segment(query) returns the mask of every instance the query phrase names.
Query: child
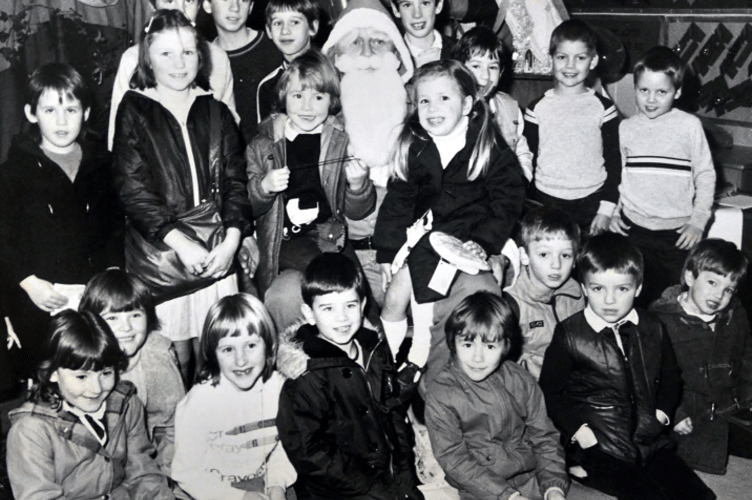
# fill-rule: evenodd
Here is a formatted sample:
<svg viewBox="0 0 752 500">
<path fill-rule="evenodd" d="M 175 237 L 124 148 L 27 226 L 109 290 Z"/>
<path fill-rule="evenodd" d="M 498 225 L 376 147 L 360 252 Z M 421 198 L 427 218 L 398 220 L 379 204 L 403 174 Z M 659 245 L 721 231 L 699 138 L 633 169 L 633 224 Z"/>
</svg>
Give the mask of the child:
<svg viewBox="0 0 752 500">
<path fill-rule="evenodd" d="M 186 395 L 178 366 L 176 355 L 170 341 L 158 332 L 159 325 L 151 293 L 139 279 L 118 269 L 111 269 L 94 276 L 87 285 L 78 310 L 93 312 L 103 317 L 112 330 L 128 360 L 127 366 L 120 371 L 120 379 L 129 381 L 136 386 L 139 398 L 145 406 L 147 431 L 151 442 L 158 448 L 157 462 L 164 474 L 168 476 L 173 455 L 175 406 Z"/>
<path fill-rule="evenodd" d="M 734 420 L 734 415 L 745 415 L 749 421 L 749 409 L 752 404 L 752 344 L 747 316 L 741 303 L 734 295 L 748 268 L 748 261 L 733 243 L 718 239 L 707 239 L 702 241 L 690 252 L 682 274 L 682 284 L 668 288 L 650 308 L 664 324 L 673 344 L 684 381 L 683 397 L 676 414 L 674 429 L 677 434 L 678 453 L 692 468 L 717 474 L 725 474 L 728 453 L 752 459 L 751 433 L 748 426 L 739 425 L 739 420 Z"/>
<path fill-rule="evenodd" d="M 211 90 L 216 99 L 226 104 L 237 122 L 239 119 L 235 110 L 235 100 L 233 86 L 233 73 L 226 53 L 218 46 L 214 44 L 209 44 L 207 58 L 211 62 L 206 66 L 210 68 L 209 82 Z M 132 79 L 139 63 L 139 45 L 136 44 L 125 51 L 122 55 L 114 83 L 111 99 L 108 134 L 108 147 L 112 151 L 118 110 L 124 95 L 129 89 L 133 88 Z M 194 25 L 196 20 L 200 6 L 199 0 L 149 0 L 150 5 L 156 10 L 165 9 L 174 9 L 182 12 Z"/>
<path fill-rule="evenodd" d="M 549 415 L 561 433 L 568 461 L 577 477 L 584 477 L 583 484 L 624 500 L 667 500 L 716 499 L 715 495 L 671 449 L 667 433 L 675 407 L 680 398 L 681 379 L 669 338 L 660 322 L 650 314 L 633 308 L 634 299 L 640 293 L 643 275 L 642 254 L 623 236 L 611 232 L 590 238 L 578 259 L 583 291 L 588 301 L 586 309 L 560 323 L 546 352 L 539 382 L 544 394 Z"/>
<path fill-rule="evenodd" d="M 180 262 L 189 272 L 209 282 L 207 287 L 159 304 L 156 309 L 165 335 L 174 343 L 185 383 L 190 380 L 190 361 L 196 350 L 202 323 L 210 306 L 220 298 L 238 291 L 232 263 L 242 236 L 250 233 L 250 206 L 246 189 L 245 165 L 236 125 L 227 107 L 215 99 L 209 91 L 208 46 L 185 16 L 177 10 L 160 10 L 153 15 L 141 38 L 139 62 L 133 81 L 135 87 L 124 95 L 119 111 L 114 146 L 116 181 L 122 203 L 131 225 L 129 237 L 142 239 L 174 250 Z M 226 232 L 224 239 L 210 250 L 190 239 L 179 218 L 202 204 L 202 200 L 212 199 L 220 198 L 216 215 L 220 217 Z M 127 251 L 129 271 L 138 275 L 140 260 Z M 210 143 L 219 145 L 213 152 Z"/>
<path fill-rule="evenodd" d="M 136 500 L 173 499 L 166 480 L 151 457 L 155 450 L 149 441 L 144 423 L 144 410 L 133 385 L 126 381 L 117 381 L 118 373 L 127 363 L 126 355 L 120 350 L 118 342 L 103 319 L 94 313 L 65 310 L 52 319 L 49 334 L 42 352 L 37 382 L 30 393 L 29 401 L 9 415 L 13 423 L 7 442 L 7 469 L 15 500 L 35 500 L 41 498 L 64 498 L 74 500 L 130 498 Z"/>
<path fill-rule="evenodd" d="M 681 270 L 689 250 L 699 242 L 710 218 L 715 190 L 716 176 L 710 151 L 700 120 L 695 116 L 672 107 L 674 100 L 681 95 L 684 70 L 684 64 L 678 54 L 667 47 L 658 46 L 651 49 L 635 64 L 634 75 L 637 114 L 621 123 L 619 129 L 623 165 L 619 203 L 610 223 L 611 230 L 629 236 L 630 241 L 644 254 L 646 272 L 651 278 L 646 284 L 643 298 L 646 304 L 659 297 L 664 289 L 680 281 Z"/>
<path fill-rule="evenodd" d="M 506 145 L 491 121 L 486 102 L 476 98 L 475 81 L 470 71 L 457 61 L 445 60 L 430 63 L 418 69 L 413 77 L 412 102 L 418 103 L 417 109 L 407 120 L 398 140 L 394 161 L 395 169 L 377 219 L 374 237 L 379 262 L 386 280 L 391 280 L 390 267 L 396 255 L 407 239 L 406 230 L 430 209 L 433 218 L 432 229 L 461 239 L 464 249 L 485 260 L 486 256 L 499 254 L 521 212 L 524 195 L 523 178 L 515 155 Z M 430 334 L 428 330 L 433 319 L 432 303 L 449 295 L 451 291 L 428 287 L 440 261 L 430 242 L 428 232 L 413 247 L 406 260 L 407 266 L 400 269 L 387 291 L 382 315 L 386 336 L 395 353 L 407 331 L 406 311 L 412 291 L 415 299 L 412 308 L 415 332 L 408 360 L 419 367 L 424 367 L 429 354 Z M 489 272 L 483 272 L 474 278 L 494 280 Z"/>
<path fill-rule="evenodd" d="M 306 270 L 303 283 L 304 313 L 308 324 L 291 328 L 281 337 L 278 367 L 286 377 L 280 398 L 278 420 L 281 441 L 299 474 L 295 487 L 298 498 L 317 499 L 422 499 L 415 476 L 411 429 L 406 420 L 406 403 L 414 393 L 415 385 L 397 386 L 392 353 L 376 332 L 362 326 L 366 287 L 364 278 L 354 262 L 339 254 L 328 253 L 316 257 Z"/>
<path fill-rule="evenodd" d="M 458 488 L 461 499 L 488 499 L 507 498 L 556 500 L 582 498 L 585 489 L 573 482 L 571 490 L 558 433 L 546 413 L 543 395 L 534 379 L 517 364 L 508 360 L 508 354 L 519 348 L 521 338 L 512 309 L 503 299 L 484 291 L 465 297 L 446 322 L 446 342 L 452 358 L 428 384 L 425 414 L 433 451 L 450 484 Z"/>
<path fill-rule="evenodd" d="M 200 383 L 194 386 L 178 406 L 176 412 L 176 437 L 172 476 L 184 490 L 196 500 L 223 499 L 249 500 L 254 499 L 285 500 L 285 490 L 295 481 L 296 474 L 279 441 L 275 421 L 283 379 L 274 369 L 276 353 L 276 331 L 269 315 L 259 300 L 247 294 L 239 294 L 223 298 L 211 308 L 207 316 L 201 342 L 202 371 L 199 376 Z"/>
<path fill-rule="evenodd" d="M 335 115 L 339 110 L 339 84 L 336 71 L 326 57 L 314 49 L 291 61 L 278 82 L 278 101 L 281 112 L 265 122 L 261 132 L 247 148 L 248 190 L 256 221 L 259 246 L 262 250 L 257 276 L 260 291 L 278 327 L 283 329 L 299 317 L 302 300 L 300 296 L 300 279 L 308 263 L 322 251 L 337 251 L 343 247 L 356 262 L 355 253 L 340 240 L 330 249 L 323 248 L 319 240 L 331 231 L 322 229 L 332 222 L 343 224 L 342 214 L 354 219 L 361 219 L 372 212 L 375 201 L 375 192 L 367 170 L 350 158 L 347 150 L 348 140 L 342 124 Z M 288 271 L 279 281 L 278 274 Z"/>
<path fill-rule="evenodd" d="M 257 31 L 246 25 L 249 14 L 254 4 L 253 0 L 203 0 L 204 9 L 211 15 L 216 26 L 218 35 L 213 44 L 224 50 L 229 59 L 234 85 L 235 102 L 240 119 L 240 128 L 244 140 L 244 144 L 248 144 L 258 131 L 258 113 L 256 95 L 259 84 L 264 76 L 281 64 L 281 56 L 268 36 L 262 31 Z"/>
<path fill-rule="evenodd" d="M 549 51 L 552 57 L 554 88 L 530 103 L 525 113 L 525 134 L 530 149 L 534 154 L 534 187 L 533 198 L 545 205 L 552 205 L 567 211 L 580 226 L 584 234 L 601 232 L 609 228 L 609 217 L 618 199 L 618 192 L 620 168 L 618 131 L 619 120 L 616 108 L 612 102 L 586 86 L 588 76 L 598 63 L 595 33 L 584 21 L 571 19 L 560 24 L 552 33 Z"/>
<path fill-rule="evenodd" d="M 400 19 L 404 32 L 404 39 L 417 68 L 430 62 L 451 58 L 452 50 L 455 44 L 454 40 L 440 33 L 435 29 L 436 17 L 443 9 L 443 0 L 392 0 L 391 4 L 394 15 Z"/>
<path fill-rule="evenodd" d="M 319 5 L 312 0 L 270 0 L 265 9 L 266 27 L 266 32 L 282 55 L 284 59 L 281 65 L 274 69 L 259 82 L 256 98 L 259 124 L 268 117 L 273 110 L 278 99 L 275 93 L 276 86 L 283 72 L 291 61 L 308 50 L 311 46 L 311 41 L 318 31 L 319 25 Z"/>
<path fill-rule="evenodd" d="M 586 307 L 581 287 L 571 276 L 580 242 L 580 227 L 563 211 L 554 207 L 542 206 L 529 210 L 521 222 L 521 235 L 522 245 L 520 249 L 522 269 L 517 281 L 505 290 L 510 307 L 515 311 L 524 341 L 519 362 L 538 380 L 545 352 L 550 342 L 557 324 Z"/>
<path fill-rule="evenodd" d="M 498 89 L 499 81 L 503 72 L 504 50 L 503 45 L 494 31 L 488 27 L 480 25 L 471 29 L 464 34 L 455 48 L 453 58 L 463 63 L 474 75 L 479 87 L 480 93 L 487 102 L 492 113 L 494 122 L 498 126 L 502 136 L 511 149 L 515 151 L 527 181 L 531 182 L 533 177 L 532 164 L 533 153 L 528 148 L 526 137 L 523 135 L 524 119 L 517 102 L 508 94 Z"/>
<path fill-rule="evenodd" d="M 27 134 L 17 137 L 9 153 L 9 159 L 0 169 L 0 289 L 6 301 L 4 308 L 20 341 L 20 348 L 9 351 L 20 379 L 33 376 L 52 313 L 68 305 L 75 307 L 74 298 L 93 275 L 110 267 L 124 265 L 123 247 L 124 215 L 119 205 L 110 167 L 112 160 L 105 146 L 94 141 L 87 126 L 93 97 L 80 74 L 70 65 L 53 63 L 41 67 L 32 74 L 27 85 L 24 112 L 32 126 Z M 63 288 L 77 289 L 77 293 L 67 294 Z"/>
</svg>

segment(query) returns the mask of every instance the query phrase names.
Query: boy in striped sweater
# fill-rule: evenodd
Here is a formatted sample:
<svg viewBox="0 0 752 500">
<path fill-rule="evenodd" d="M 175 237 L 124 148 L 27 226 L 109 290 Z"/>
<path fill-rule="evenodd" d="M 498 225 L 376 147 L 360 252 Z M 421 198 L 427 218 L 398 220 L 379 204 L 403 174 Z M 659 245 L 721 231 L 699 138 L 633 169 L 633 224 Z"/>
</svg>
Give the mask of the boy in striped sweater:
<svg viewBox="0 0 752 500">
<path fill-rule="evenodd" d="M 619 131 L 622 157 L 622 170 L 619 201 L 610 223 L 610 230 L 626 235 L 641 251 L 645 259 L 645 275 L 651 278 L 645 282 L 641 298 L 645 305 L 658 298 L 666 287 L 679 283 L 682 267 L 688 253 L 701 239 L 710 217 L 715 188 L 716 176 L 708 143 L 698 117 L 672 107 L 674 102 L 681 94 L 684 66 L 678 55 L 667 47 L 658 46 L 649 50 L 635 65 L 634 76 L 638 113 L 621 123 Z"/>
</svg>

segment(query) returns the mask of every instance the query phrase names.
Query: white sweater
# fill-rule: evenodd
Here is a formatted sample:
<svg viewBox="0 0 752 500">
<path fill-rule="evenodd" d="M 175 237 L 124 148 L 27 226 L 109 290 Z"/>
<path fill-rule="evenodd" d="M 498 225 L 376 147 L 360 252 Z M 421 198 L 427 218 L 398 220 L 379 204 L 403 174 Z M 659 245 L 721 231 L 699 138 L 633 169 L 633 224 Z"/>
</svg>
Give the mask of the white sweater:
<svg viewBox="0 0 752 500">
<path fill-rule="evenodd" d="M 185 398 L 177 405 L 175 423 L 175 453 L 172 465 L 172 477 L 182 488 L 196 500 L 206 500 L 220 498 L 224 500 L 240 500 L 246 492 L 231 485 L 232 483 L 247 482 L 257 478 L 265 478 L 265 492 L 272 486 L 289 487 L 296 479 L 296 472 L 289 461 L 279 440 L 275 422 L 278 409 L 279 394 L 284 380 L 276 371 L 265 384 L 260 378 L 250 390 L 242 391 L 223 377 L 215 388 L 208 382 L 193 387 Z"/>
</svg>

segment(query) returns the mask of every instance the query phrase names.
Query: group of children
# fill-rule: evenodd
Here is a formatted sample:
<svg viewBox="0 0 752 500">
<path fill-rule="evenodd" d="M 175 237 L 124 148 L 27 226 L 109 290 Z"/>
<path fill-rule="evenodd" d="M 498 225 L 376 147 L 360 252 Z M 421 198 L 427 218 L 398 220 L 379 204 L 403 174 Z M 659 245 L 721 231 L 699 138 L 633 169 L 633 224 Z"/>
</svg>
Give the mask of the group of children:
<svg viewBox="0 0 752 500">
<path fill-rule="evenodd" d="M 0 191 L 7 202 L 1 212 L 3 305 L 12 323 L 28 325 L 26 314 L 40 318 L 14 340 L 37 358 L 28 402 L 11 414 L 7 464 L 15 499 L 164 498 L 282 500 L 292 486 L 299 499 L 423 499 L 416 471 L 413 426 L 424 424 L 453 499 L 526 499 L 599 498 L 594 489 L 620 499 L 715 499 L 692 469 L 723 473 L 729 453 L 751 455 L 752 349 L 746 314 L 734 294 L 748 267 L 747 259 L 729 242 L 701 238 L 710 215 L 715 174 L 699 120 L 671 106 L 680 93 L 684 67 L 676 54 L 663 46 L 650 50 L 634 67 L 638 114 L 620 123 L 614 104 L 585 85 L 598 62 L 594 32 L 582 21 L 564 21 L 551 36 L 554 88 L 530 104 L 523 118 L 514 100 L 498 90 L 503 52 L 495 34 L 482 26 L 469 31 L 456 44 L 433 29 L 442 1 L 406 0 L 392 4 L 417 68 L 408 90 L 411 107 L 393 154 L 393 172 L 377 217 L 374 242 L 388 285 L 383 305 L 384 333 L 364 319 L 371 293 L 342 221 L 366 217 L 376 209 L 377 195 L 367 167 L 348 153 L 348 138 L 339 116 L 339 76 L 333 64 L 310 44 L 319 27 L 318 8 L 308 0 L 270 0 L 265 34 L 245 27 L 252 1 L 204 0 L 219 30 L 215 44 L 206 44 L 193 26 L 199 3 L 153 0 L 157 11 L 121 62 L 110 130 L 113 155 L 88 143 L 84 129 L 91 102 L 79 74 L 66 65 L 46 65 L 31 76 L 25 111 L 37 134 L 17 146 L 0 172 Z M 463 251 L 482 261 L 499 254 L 510 237 L 518 234 L 520 271 L 513 281 L 465 296 L 450 313 L 438 344 L 422 335 L 421 308 L 451 294 L 454 274 L 438 276 L 444 263 L 430 241 L 439 230 L 460 239 Z M 158 305 L 139 278 L 122 270 L 124 230 L 167 244 L 191 273 L 215 280 L 210 287 Z M 291 325 L 277 325 L 259 299 L 237 291 L 231 264 L 253 221 L 260 248 L 257 281 L 262 294 L 285 270 L 299 274 L 302 320 Z M 226 239 L 211 251 L 185 235 L 175 216 L 219 192 Z M 396 352 L 404 336 L 390 322 L 406 326 L 410 303 L 416 328 L 405 362 Z M 57 312 L 69 300 L 58 283 L 86 284 L 78 310 Z M 191 348 L 198 353 L 196 382 L 186 395 L 184 386 Z M 410 225 L 427 217 L 431 226 L 415 238 Z M 391 264 L 404 245 L 410 252 L 393 274 Z M 521 217 L 527 187 L 537 206 Z M 447 363 L 430 362 L 429 350 L 444 352 Z M 651 306 L 651 313 L 633 307 L 638 297 Z"/>
</svg>

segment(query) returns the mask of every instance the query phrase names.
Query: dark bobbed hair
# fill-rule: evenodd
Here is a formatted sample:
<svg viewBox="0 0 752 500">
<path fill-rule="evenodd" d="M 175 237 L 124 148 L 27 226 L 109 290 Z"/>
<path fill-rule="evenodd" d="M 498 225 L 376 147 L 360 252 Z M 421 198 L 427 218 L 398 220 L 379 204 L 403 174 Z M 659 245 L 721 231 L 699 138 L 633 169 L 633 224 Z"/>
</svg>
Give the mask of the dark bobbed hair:
<svg viewBox="0 0 752 500">
<path fill-rule="evenodd" d="M 560 44 L 565 41 L 575 42 L 579 41 L 584 43 L 592 55 L 597 54 L 597 35 L 590 25 L 584 21 L 577 19 L 569 19 L 564 21 L 555 28 L 551 35 L 549 47 L 549 55 L 553 56 Z"/>
<path fill-rule="evenodd" d="M 733 281 L 737 283 L 745 279 L 749 266 L 749 262 L 745 255 L 731 242 L 716 238 L 708 238 L 699 242 L 690 252 L 685 262 L 681 275 L 681 282 L 683 286 L 688 287 L 685 278 L 686 271 L 690 271 L 695 278 L 703 271 L 709 271 L 723 276 L 727 276 Z"/>
<path fill-rule="evenodd" d="M 119 372 L 127 367 L 128 359 L 108 325 L 99 315 L 89 311 L 64 310 L 52 317 L 48 335 L 43 345 L 41 359 L 37 373 L 37 380 L 29 396 L 30 401 L 38 403 L 47 403 L 57 410 L 63 402 L 57 383 L 50 381 L 51 375 L 59 369 L 101 371 L 107 368 L 112 368 Z"/>
<path fill-rule="evenodd" d="M 265 9 L 265 17 L 266 25 L 270 26 L 272 15 L 279 12 L 297 12 L 303 14 L 307 21 L 310 29 L 314 29 L 313 23 L 320 21 L 320 7 L 318 3 L 312 0 L 269 0 Z"/>
<path fill-rule="evenodd" d="M 196 378 L 197 383 L 210 380 L 212 385 L 216 386 L 220 379 L 220 369 L 216 354 L 216 350 L 220 340 L 226 337 L 238 337 L 244 335 L 257 335 L 264 341 L 266 354 L 262 380 L 267 381 L 273 373 L 276 361 L 277 343 L 277 334 L 273 321 L 263 303 L 258 299 L 246 293 L 239 293 L 234 295 L 224 297 L 211 307 L 204 323 L 199 352 L 200 362 L 202 367 Z"/>
<path fill-rule="evenodd" d="M 445 76 L 450 78 L 457 84 L 463 99 L 468 96 L 472 97 L 474 103 L 469 115 L 470 122 L 478 118 L 481 122 L 481 126 L 477 140 L 473 148 L 468 166 L 468 180 L 474 180 L 484 174 L 490 159 L 492 149 L 496 142 L 495 126 L 491 121 L 491 113 L 485 100 L 478 97 L 479 91 L 474 76 L 466 66 L 458 61 L 450 59 L 446 59 L 425 64 L 416 70 L 409 84 L 411 102 L 416 103 L 415 110 L 406 117 L 395 147 L 392 156 L 394 167 L 393 176 L 406 181 L 408 173 L 407 159 L 410 147 L 414 139 L 429 140 L 429 135 L 420 124 L 418 113 L 418 86 L 421 81 Z"/>
<path fill-rule="evenodd" d="M 114 312 L 127 312 L 139 309 L 144 310 L 147 320 L 147 329 L 148 333 L 160 329 L 160 324 L 156 314 L 154 301 L 151 292 L 139 278 L 120 269 L 112 269 L 99 273 L 90 279 L 85 288 L 79 307 L 79 311 L 90 311 L 101 315 L 107 310 Z"/>
<path fill-rule="evenodd" d="M 355 263 L 346 256 L 336 253 L 324 253 L 311 260 L 304 273 L 302 287 L 302 296 L 305 304 L 312 308 L 315 297 L 335 293 L 339 293 L 354 289 L 361 301 L 365 300 L 367 291 L 365 279 L 361 270 Z"/>
<path fill-rule="evenodd" d="M 277 99 L 275 110 L 282 113 L 286 113 L 286 98 L 290 81 L 293 76 L 297 75 L 303 89 L 311 89 L 317 92 L 329 94 L 330 98 L 329 115 L 336 115 L 341 110 L 340 93 L 340 84 L 338 74 L 330 60 L 317 49 L 311 48 L 290 62 L 282 74 L 275 88 Z"/>
<path fill-rule="evenodd" d="M 527 251 L 532 242 L 553 238 L 571 239 L 575 253 L 579 250 L 580 242 L 581 232 L 578 224 L 573 220 L 569 214 L 558 208 L 551 206 L 543 205 L 529 210 L 525 215 L 521 221 L 521 228 L 520 237 L 524 247 Z"/>
<path fill-rule="evenodd" d="M 589 273 L 613 271 L 618 273 L 632 275 L 635 279 L 638 286 L 643 283 L 644 266 L 643 257 L 639 249 L 632 244 L 627 237 L 616 233 L 607 232 L 592 237 L 586 242 L 577 260 L 583 282 L 585 281 Z"/>
<path fill-rule="evenodd" d="M 156 36 L 165 31 L 185 28 L 193 34 L 196 40 L 198 59 L 198 73 L 193 84 L 207 91 L 211 90 L 209 79 L 212 69 L 210 50 L 208 44 L 185 15 L 181 11 L 172 9 L 162 9 L 154 12 L 141 33 L 138 57 L 138 65 L 130 81 L 130 88 L 137 89 L 154 88 L 157 84 L 151 64 L 149 53 L 149 49 Z"/>
<path fill-rule="evenodd" d="M 655 46 L 647 51 L 635 64 L 633 72 L 633 79 L 635 86 L 646 70 L 664 73 L 671 80 L 673 87 L 677 90 L 682 88 L 685 70 L 685 66 L 679 55 L 668 47 L 662 46 Z"/>
<path fill-rule="evenodd" d="M 515 359 L 519 356 L 522 345 L 522 337 L 519 324 L 513 311 L 505 299 L 494 294 L 483 291 L 470 295 L 461 301 L 448 318 L 445 327 L 446 342 L 452 358 L 456 358 L 456 338 L 472 341 L 478 336 L 485 342 L 507 341 L 508 349 L 505 359 Z"/>
<path fill-rule="evenodd" d="M 504 60 L 504 48 L 502 42 L 493 30 L 487 26 L 479 25 L 469 30 L 462 36 L 452 52 L 453 58 L 463 63 L 467 63 L 472 58 L 477 56 L 480 57 L 487 55 L 492 59 L 499 60 L 502 64 Z"/>
<path fill-rule="evenodd" d="M 39 100 L 44 92 L 48 90 L 57 92 L 61 103 L 64 97 L 69 100 L 78 100 L 81 104 L 84 112 L 91 109 L 93 101 L 93 94 L 80 73 L 72 65 L 61 63 L 49 63 L 35 70 L 31 75 L 25 88 L 24 103 L 30 106 L 31 114 L 36 114 Z M 41 143 L 42 137 L 38 124 L 33 124 L 28 133 L 34 143 Z M 84 119 L 79 137 L 83 140 L 89 132 L 86 121 Z"/>
</svg>

